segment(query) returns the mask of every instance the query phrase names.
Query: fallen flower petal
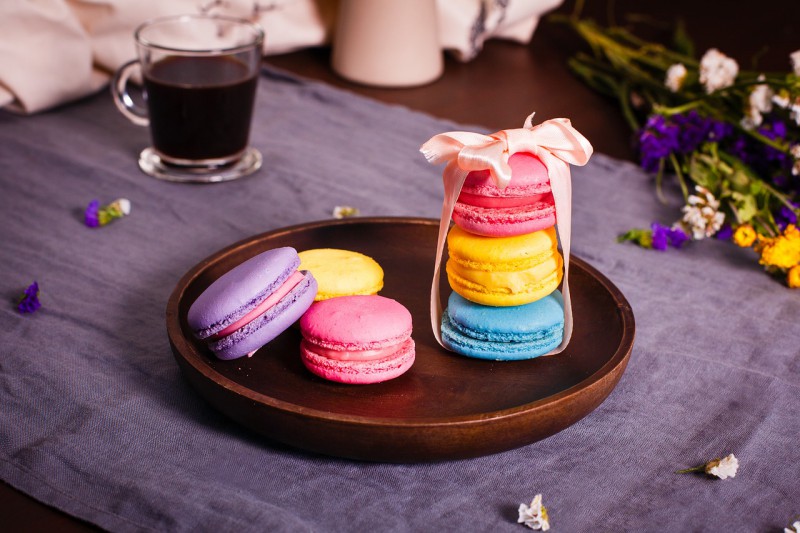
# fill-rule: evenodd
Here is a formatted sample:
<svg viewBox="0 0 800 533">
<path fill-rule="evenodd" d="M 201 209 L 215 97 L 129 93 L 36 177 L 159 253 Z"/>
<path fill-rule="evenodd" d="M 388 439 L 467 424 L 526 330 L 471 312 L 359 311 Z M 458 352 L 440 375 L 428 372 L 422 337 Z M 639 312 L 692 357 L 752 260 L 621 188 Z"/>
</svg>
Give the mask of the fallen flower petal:
<svg viewBox="0 0 800 533">
<path fill-rule="evenodd" d="M 720 479 L 734 478 L 738 469 L 738 460 L 733 453 L 721 459 L 714 459 L 702 465 L 677 471 L 676 473 L 682 474 L 689 473 L 704 473 L 710 476 L 714 476 Z"/>
<path fill-rule="evenodd" d="M 526 526 L 534 530 L 548 531 L 550 527 L 547 510 L 542 504 L 542 494 L 536 494 L 529 506 L 525 504 L 520 504 L 518 511 L 519 514 L 518 523 L 522 523 Z"/>
<path fill-rule="evenodd" d="M 85 223 L 87 227 L 98 227 L 106 225 L 112 221 L 123 217 L 131 213 L 131 203 L 128 199 L 120 198 L 101 208 L 98 200 L 92 200 L 87 207 L 85 211 Z"/>
<path fill-rule="evenodd" d="M 39 290 L 38 284 L 35 280 L 31 285 L 26 288 L 24 292 L 17 301 L 17 310 L 21 313 L 33 313 L 41 307 L 41 304 L 38 298 Z"/>
<path fill-rule="evenodd" d="M 350 217 L 354 217 L 359 215 L 359 209 L 354 207 L 348 206 L 336 206 L 334 209 L 332 214 L 334 218 L 339 219 Z"/>
</svg>

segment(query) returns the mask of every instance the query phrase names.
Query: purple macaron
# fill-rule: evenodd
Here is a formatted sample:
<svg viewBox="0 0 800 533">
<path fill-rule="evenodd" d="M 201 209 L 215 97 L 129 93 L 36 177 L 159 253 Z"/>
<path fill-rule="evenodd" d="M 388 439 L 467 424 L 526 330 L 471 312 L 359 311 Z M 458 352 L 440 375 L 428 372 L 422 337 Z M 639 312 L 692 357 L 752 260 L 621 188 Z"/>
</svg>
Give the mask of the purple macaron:
<svg viewBox="0 0 800 533">
<path fill-rule="evenodd" d="M 264 252 L 240 264 L 216 280 L 197 298 L 188 311 L 187 321 L 195 336 L 208 342 L 209 347 L 219 359 L 228 360 L 250 355 L 279 335 L 300 318 L 313 302 L 317 292 L 317 283 L 310 272 L 297 270 L 301 263 L 296 250 L 290 247 L 283 247 Z"/>
</svg>

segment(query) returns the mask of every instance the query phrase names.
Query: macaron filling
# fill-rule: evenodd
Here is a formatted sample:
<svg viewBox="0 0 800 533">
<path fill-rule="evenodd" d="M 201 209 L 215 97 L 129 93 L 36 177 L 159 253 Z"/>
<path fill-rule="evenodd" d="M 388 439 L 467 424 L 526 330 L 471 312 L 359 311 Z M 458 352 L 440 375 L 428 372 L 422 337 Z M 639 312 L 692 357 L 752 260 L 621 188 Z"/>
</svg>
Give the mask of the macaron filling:
<svg viewBox="0 0 800 533">
<path fill-rule="evenodd" d="M 307 350 L 327 358 L 340 361 L 371 361 L 385 358 L 394 355 L 397 351 L 400 343 L 376 349 L 366 350 L 336 350 L 323 347 L 304 338 L 302 342 Z M 403 341 L 408 340 L 406 336 Z"/>
<path fill-rule="evenodd" d="M 262 301 L 253 309 L 239 319 L 213 335 L 207 340 L 216 341 L 225 337 L 242 328 L 264 314 L 273 307 L 303 280 L 305 276 L 301 271 L 295 271 L 274 291 Z"/>
<path fill-rule="evenodd" d="M 553 203 L 552 193 L 548 192 L 546 193 L 521 196 L 487 196 L 474 194 L 462 191 L 458 198 L 458 202 L 476 207 L 491 208 L 506 208 L 526 206 L 536 204 L 542 202 Z"/>
</svg>

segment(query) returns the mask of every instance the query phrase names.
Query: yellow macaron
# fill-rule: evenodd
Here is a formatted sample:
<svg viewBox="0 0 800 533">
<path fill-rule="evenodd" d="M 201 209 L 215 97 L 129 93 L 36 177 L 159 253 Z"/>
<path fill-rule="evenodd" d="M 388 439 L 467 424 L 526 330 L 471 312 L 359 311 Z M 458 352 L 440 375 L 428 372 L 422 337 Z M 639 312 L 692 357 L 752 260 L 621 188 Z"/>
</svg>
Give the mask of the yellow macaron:
<svg viewBox="0 0 800 533">
<path fill-rule="evenodd" d="M 358 252 L 340 249 L 327 248 L 304 250 L 298 254 L 301 262 L 298 270 L 307 270 L 311 272 L 318 284 L 318 290 L 315 301 L 320 301 L 336 297 L 344 296 L 377 294 L 383 287 L 383 270 L 374 259 Z"/>
<path fill-rule="evenodd" d="M 563 259 L 557 248 L 556 232 L 554 227 L 526 234 L 508 237 L 484 237 L 467 232 L 454 225 L 447 237 L 449 257 L 446 267 L 449 282 L 453 290 L 463 297 L 478 304 L 493 306 L 513 306 L 527 304 L 545 297 L 557 288 L 563 276 Z"/>
</svg>

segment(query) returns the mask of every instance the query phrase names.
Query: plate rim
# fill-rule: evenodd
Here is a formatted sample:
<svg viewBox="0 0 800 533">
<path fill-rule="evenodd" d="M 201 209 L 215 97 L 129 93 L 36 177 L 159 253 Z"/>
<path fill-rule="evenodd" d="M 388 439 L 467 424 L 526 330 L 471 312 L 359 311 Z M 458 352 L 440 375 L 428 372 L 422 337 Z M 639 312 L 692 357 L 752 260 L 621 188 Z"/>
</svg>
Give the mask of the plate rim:
<svg viewBox="0 0 800 533">
<path fill-rule="evenodd" d="M 278 228 L 242 239 L 215 252 L 200 261 L 181 277 L 169 297 L 166 309 L 167 331 L 174 356 L 189 364 L 206 379 L 259 404 L 263 407 L 278 410 L 284 413 L 336 424 L 404 429 L 422 429 L 447 426 L 454 427 L 467 426 L 526 415 L 564 401 L 585 390 L 590 389 L 621 366 L 618 379 L 624 371 L 632 351 L 635 337 L 635 320 L 631 306 L 620 290 L 604 275 L 584 260 L 574 255 L 570 255 L 570 262 L 578 265 L 603 286 L 615 302 L 615 308 L 619 311 L 622 328 L 622 337 L 614 353 L 605 364 L 573 386 L 535 401 L 504 409 L 467 415 L 440 417 L 416 417 L 411 419 L 367 416 L 319 410 L 278 399 L 253 390 L 244 386 L 214 370 L 196 351 L 190 339 L 182 334 L 174 338 L 176 332 L 183 332 L 179 308 L 182 297 L 189 285 L 212 264 L 256 242 L 303 230 L 312 230 L 320 227 L 371 224 L 439 225 L 439 218 L 381 216 L 377 217 L 357 217 L 338 219 L 322 219 Z M 185 345 L 190 349 L 191 357 L 187 357 L 176 343 Z M 601 400 L 613 391 L 615 384 Z"/>
</svg>

